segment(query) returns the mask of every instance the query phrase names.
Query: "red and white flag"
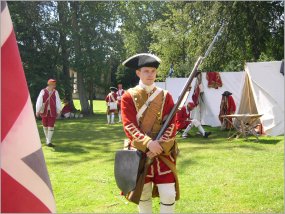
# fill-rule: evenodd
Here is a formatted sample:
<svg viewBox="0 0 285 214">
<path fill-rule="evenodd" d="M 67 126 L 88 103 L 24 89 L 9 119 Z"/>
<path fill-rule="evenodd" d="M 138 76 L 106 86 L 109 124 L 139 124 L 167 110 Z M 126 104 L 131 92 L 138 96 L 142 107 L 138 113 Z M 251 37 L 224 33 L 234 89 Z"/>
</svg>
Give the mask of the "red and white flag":
<svg viewBox="0 0 285 214">
<path fill-rule="evenodd" d="M 30 97 L 15 36 L 9 11 L 6 2 L 1 1 L 1 146 L 1 212 L 27 212 L 25 213 L 55 212 L 55 202 L 50 181 L 47 170 L 41 146 L 39 135 L 37 128 Z"/>
</svg>

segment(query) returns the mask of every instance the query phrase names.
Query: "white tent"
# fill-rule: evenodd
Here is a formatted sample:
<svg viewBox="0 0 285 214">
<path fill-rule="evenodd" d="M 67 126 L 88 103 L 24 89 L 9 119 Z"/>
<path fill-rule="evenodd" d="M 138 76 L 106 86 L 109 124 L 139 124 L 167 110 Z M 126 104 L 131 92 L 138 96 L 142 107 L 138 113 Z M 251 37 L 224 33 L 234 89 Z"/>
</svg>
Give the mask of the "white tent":
<svg viewBox="0 0 285 214">
<path fill-rule="evenodd" d="M 244 72 L 220 72 L 220 76 L 223 82 L 223 86 L 217 89 L 209 88 L 207 87 L 208 82 L 206 78 L 206 73 L 202 73 L 202 84 L 204 92 L 203 98 L 203 102 L 200 103 L 199 107 L 195 109 L 192 113 L 192 117 L 200 120 L 203 125 L 208 125 L 216 127 L 221 125 L 218 117 L 220 109 L 220 104 L 222 96 L 221 94 L 225 91 L 231 91 L 237 107 L 238 107 L 240 99 L 242 88 L 244 81 Z M 165 89 L 170 92 L 175 102 L 176 102 L 188 78 L 167 78 L 165 84 Z M 188 97 L 187 101 L 192 100 L 192 95 L 195 87 L 196 79 L 192 83 L 192 88 Z"/>
<path fill-rule="evenodd" d="M 156 86 L 165 90 L 166 90 L 165 82 L 155 82 L 155 84 Z"/>
<path fill-rule="evenodd" d="M 238 113 L 253 113 L 263 114 L 261 120 L 265 133 L 268 135 L 276 136 L 277 135 L 284 134 L 284 76 L 280 73 L 281 65 L 282 61 L 271 61 L 273 62 L 268 62 L 246 63 L 245 71 L 246 73 L 246 78 L 243 89 L 241 98 L 242 97 Z"/>
<path fill-rule="evenodd" d="M 231 92 L 237 108 L 238 108 L 240 101 L 241 97 L 241 93 L 244 82 L 245 72 L 220 72 L 220 75 L 223 85 L 217 89 L 207 87 L 208 82 L 206 78 L 206 73 L 202 73 L 202 83 L 204 91 L 203 100 L 200 104 L 200 108 L 201 109 L 197 108 L 194 117 L 200 120 L 203 125 L 209 125 L 215 127 L 220 126 L 221 124 L 218 117 L 220 110 L 220 105 L 222 97 L 222 93 L 225 91 L 229 91 Z M 200 114 L 197 114 L 198 110 Z"/>
</svg>

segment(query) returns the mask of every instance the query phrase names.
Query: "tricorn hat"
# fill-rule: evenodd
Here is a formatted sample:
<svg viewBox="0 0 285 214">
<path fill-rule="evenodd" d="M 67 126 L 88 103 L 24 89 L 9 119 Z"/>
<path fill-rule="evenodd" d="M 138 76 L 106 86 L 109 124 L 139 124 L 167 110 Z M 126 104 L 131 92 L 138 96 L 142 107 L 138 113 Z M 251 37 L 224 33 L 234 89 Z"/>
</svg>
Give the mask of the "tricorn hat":
<svg viewBox="0 0 285 214">
<path fill-rule="evenodd" d="M 137 54 L 129 58 L 122 63 L 125 66 L 129 68 L 136 69 L 138 69 L 144 67 L 151 67 L 158 68 L 161 61 L 161 59 L 156 56 L 152 54 L 146 53 L 139 53 L 141 54 Z"/>
<path fill-rule="evenodd" d="M 117 91 L 119 90 L 115 87 L 110 87 L 109 89 L 112 91 Z"/>
<path fill-rule="evenodd" d="M 226 91 L 221 95 L 225 96 L 229 96 L 233 94 L 232 93 L 228 91 Z"/>
</svg>

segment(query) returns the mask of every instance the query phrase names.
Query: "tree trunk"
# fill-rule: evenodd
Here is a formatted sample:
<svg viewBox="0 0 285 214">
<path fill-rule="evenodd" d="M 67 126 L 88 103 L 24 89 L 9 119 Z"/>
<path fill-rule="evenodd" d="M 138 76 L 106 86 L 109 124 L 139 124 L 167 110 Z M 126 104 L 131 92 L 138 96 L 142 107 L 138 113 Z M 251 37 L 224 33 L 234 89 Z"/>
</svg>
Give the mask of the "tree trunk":
<svg viewBox="0 0 285 214">
<path fill-rule="evenodd" d="M 59 1 L 58 3 L 59 25 L 60 40 L 61 52 L 62 70 L 63 76 L 64 94 L 65 98 L 67 98 L 70 102 L 72 99 L 72 87 L 70 79 L 69 68 L 69 63 L 68 59 L 69 57 L 69 53 L 67 47 L 67 42 L 66 38 L 67 32 L 67 28 L 68 24 L 67 23 L 67 19 L 68 3 L 64 1 Z"/>
<path fill-rule="evenodd" d="M 78 12 L 79 2 L 73 1 L 75 2 L 71 2 L 72 14 L 72 25 L 74 41 L 75 53 L 75 61 L 76 65 L 80 65 L 81 63 L 80 64 L 81 48 L 79 31 L 78 20 Z M 77 83 L 79 96 L 81 107 L 82 114 L 87 115 L 89 115 L 90 111 L 89 110 L 89 105 L 85 88 L 84 87 L 84 81 L 83 77 L 82 70 L 78 69 L 76 69 L 77 73 Z"/>
<path fill-rule="evenodd" d="M 93 114 L 93 102 L 94 92 L 94 88 L 93 79 L 91 78 L 89 85 L 89 95 L 90 109 L 90 114 Z"/>
</svg>

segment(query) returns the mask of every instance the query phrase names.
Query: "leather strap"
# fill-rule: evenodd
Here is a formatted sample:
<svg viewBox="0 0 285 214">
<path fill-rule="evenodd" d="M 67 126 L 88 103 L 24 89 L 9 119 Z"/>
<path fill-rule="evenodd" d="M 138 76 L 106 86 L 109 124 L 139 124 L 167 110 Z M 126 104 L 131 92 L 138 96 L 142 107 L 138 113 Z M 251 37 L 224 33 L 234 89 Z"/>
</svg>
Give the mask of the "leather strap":
<svg viewBox="0 0 285 214">
<path fill-rule="evenodd" d="M 139 124 L 139 120 L 143 114 L 150 104 L 155 98 L 162 90 L 163 89 L 157 88 L 156 88 L 155 92 L 149 97 L 142 107 L 141 107 L 137 113 L 136 117 L 137 121 L 137 124 Z"/>
<path fill-rule="evenodd" d="M 111 98 L 113 102 L 117 102 L 116 101 L 113 95 L 112 94 L 111 92 L 110 94 Z"/>
</svg>

